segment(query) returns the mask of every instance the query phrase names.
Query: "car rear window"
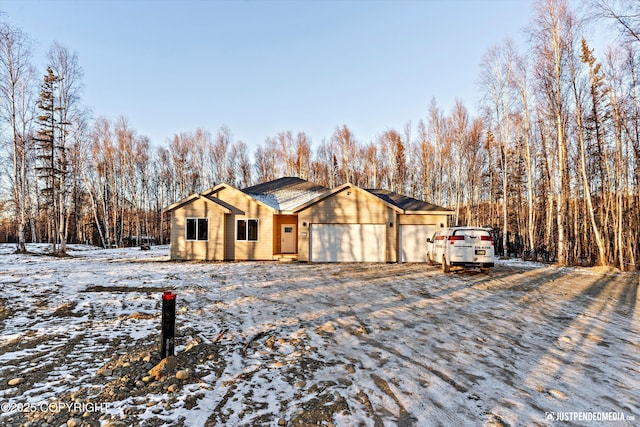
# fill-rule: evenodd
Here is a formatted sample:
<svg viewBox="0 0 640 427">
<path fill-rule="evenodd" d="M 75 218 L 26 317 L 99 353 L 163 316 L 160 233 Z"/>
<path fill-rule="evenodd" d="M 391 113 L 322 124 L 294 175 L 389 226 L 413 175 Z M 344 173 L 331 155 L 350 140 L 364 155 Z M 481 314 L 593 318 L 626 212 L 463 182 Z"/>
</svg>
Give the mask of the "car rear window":
<svg viewBox="0 0 640 427">
<path fill-rule="evenodd" d="M 488 231 L 480 229 L 463 229 L 459 230 L 455 230 L 452 235 L 461 235 L 465 236 L 465 238 L 477 239 L 483 236 L 490 236 L 490 233 Z"/>
</svg>

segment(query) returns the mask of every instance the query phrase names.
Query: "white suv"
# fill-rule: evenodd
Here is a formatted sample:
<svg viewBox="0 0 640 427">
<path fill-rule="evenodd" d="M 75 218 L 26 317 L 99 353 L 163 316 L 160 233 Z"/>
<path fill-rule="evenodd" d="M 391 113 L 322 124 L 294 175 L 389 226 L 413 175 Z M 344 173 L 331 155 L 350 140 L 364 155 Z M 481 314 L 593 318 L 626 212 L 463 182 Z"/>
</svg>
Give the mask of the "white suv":
<svg viewBox="0 0 640 427">
<path fill-rule="evenodd" d="M 432 238 L 427 239 L 427 259 L 430 265 L 437 263 L 441 264 L 443 272 L 447 273 L 451 271 L 452 266 L 467 268 L 479 268 L 483 273 L 488 273 L 490 267 L 494 267 L 494 242 L 488 228 L 470 227 L 450 227 L 441 229 L 434 234 Z"/>
</svg>

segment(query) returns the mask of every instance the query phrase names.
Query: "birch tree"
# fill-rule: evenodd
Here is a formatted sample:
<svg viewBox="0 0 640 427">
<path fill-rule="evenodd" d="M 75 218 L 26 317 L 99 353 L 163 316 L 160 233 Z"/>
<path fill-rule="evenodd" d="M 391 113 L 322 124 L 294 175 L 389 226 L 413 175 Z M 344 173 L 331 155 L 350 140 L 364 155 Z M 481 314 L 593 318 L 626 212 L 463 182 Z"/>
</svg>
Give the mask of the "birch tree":
<svg viewBox="0 0 640 427">
<path fill-rule="evenodd" d="M 29 39 L 21 30 L 14 28 L 0 21 L 0 117 L 9 123 L 9 132 L 8 136 L 12 163 L 12 193 L 18 225 L 17 236 L 17 252 L 22 253 L 26 252 L 26 232 L 29 214 L 28 209 L 28 190 L 27 173 L 29 153 L 32 148 L 31 126 L 33 115 L 33 94 L 32 83 L 35 75 L 31 60 L 32 55 Z"/>
<path fill-rule="evenodd" d="M 636 43 L 640 41 L 640 4 L 634 0 L 589 0 L 589 6 L 591 11 L 591 15 L 597 18 L 601 18 L 610 20 L 615 24 L 626 39 Z"/>
<path fill-rule="evenodd" d="M 553 146 L 556 157 L 557 174 L 552 177 L 555 181 L 554 187 L 555 191 L 557 243 L 557 260 L 559 264 L 566 265 L 570 263 L 569 208 L 569 197 L 571 193 L 571 183 L 568 150 L 569 143 L 567 138 L 568 100 L 569 89 L 567 85 L 567 63 L 573 47 L 571 43 L 572 37 L 569 33 L 574 23 L 574 17 L 568 9 L 565 0 L 540 0 L 537 4 L 531 32 L 535 57 L 537 62 L 537 77 L 543 87 L 550 119 L 549 124 L 554 133 Z"/>
<path fill-rule="evenodd" d="M 311 157 L 311 141 L 308 135 L 303 132 L 298 132 L 296 137 L 295 146 L 295 174 L 302 179 L 308 180 L 310 179 Z"/>
<path fill-rule="evenodd" d="M 378 156 L 378 146 L 372 142 L 361 147 L 360 152 L 360 156 L 363 161 L 363 183 L 367 188 L 374 189 L 379 188 L 378 171 L 378 164 L 377 160 Z"/>
<path fill-rule="evenodd" d="M 451 149 L 455 150 L 453 156 L 458 160 L 453 163 L 454 167 L 452 171 L 452 185 L 454 197 L 453 203 L 455 207 L 455 224 L 460 224 L 460 213 L 463 195 L 463 190 L 464 186 L 463 179 L 463 171 L 467 170 L 467 153 L 469 153 L 468 135 L 467 135 L 469 123 L 468 114 L 466 108 L 460 100 L 456 100 L 450 119 L 452 138 L 453 144 Z"/>
<path fill-rule="evenodd" d="M 528 64 L 524 57 L 518 54 L 514 54 L 514 62 L 515 71 L 512 75 L 511 86 L 514 88 L 519 100 L 519 106 L 522 116 L 522 125 L 519 139 L 524 143 L 524 157 L 526 178 L 527 204 L 527 223 L 526 227 L 527 243 L 527 251 L 532 255 L 538 245 L 537 238 L 535 230 L 536 226 L 536 217 L 535 194 L 534 188 L 536 185 L 535 173 L 536 165 L 535 159 L 536 157 L 532 141 L 532 121 L 530 109 L 530 95 L 528 71 Z"/>
<path fill-rule="evenodd" d="M 347 183 L 345 182 L 356 183 L 356 176 L 358 172 L 356 167 L 357 161 L 357 148 L 358 142 L 355 138 L 352 131 L 344 124 L 342 126 L 336 127 L 331 139 L 331 143 L 336 149 L 336 156 L 338 164 L 338 184 Z"/>
<path fill-rule="evenodd" d="M 514 69 L 513 59 L 514 51 L 512 42 L 508 39 L 503 46 L 493 46 L 485 55 L 482 61 L 481 84 L 485 92 L 485 100 L 490 121 L 491 127 L 495 130 L 492 135 L 495 139 L 499 163 L 501 170 L 502 242 L 503 256 L 508 256 L 508 207 L 509 163 L 513 142 L 511 118 L 513 100 L 509 84 L 513 77 Z"/>
<path fill-rule="evenodd" d="M 224 126 L 219 129 L 210 153 L 210 157 L 214 166 L 214 180 L 215 184 L 223 183 L 228 181 L 227 168 L 227 154 L 231 144 L 231 132 L 229 128 Z"/>
</svg>

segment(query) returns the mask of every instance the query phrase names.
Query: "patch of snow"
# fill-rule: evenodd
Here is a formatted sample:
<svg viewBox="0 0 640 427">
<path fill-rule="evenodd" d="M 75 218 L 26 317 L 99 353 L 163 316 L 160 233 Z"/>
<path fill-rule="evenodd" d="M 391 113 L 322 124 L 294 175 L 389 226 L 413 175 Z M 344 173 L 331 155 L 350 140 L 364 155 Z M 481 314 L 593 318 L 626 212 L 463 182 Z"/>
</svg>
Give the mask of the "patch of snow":
<svg viewBox="0 0 640 427">
<path fill-rule="evenodd" d="M 495 261 L 496 265 L 513 267 L 524 268 L 544 268 L 549 265 L 540 262 L 532 261 L 526 261 L 520 258 L 515 258 L 503 259 L 496 257 Z"/>
<path fill-rule="evenodd" d="M 290 211 L 326 193 L 326 191 L 311 191 L 305 190 L 286 189 L 280 190 L 273 194 L 249 194 L 254 198 L 266 204 L 279 211 Z"/>
<path fill-rule="evenodd" d="M 263 203 L 271 207 L 276 210 L 281 210 L 278 199 L 272 194 L 250 194 L 250 196 Z"/>
<path fill-rule="evenodd" d="M 489 275 L 471 273 L 443 274 L 437 268 L 419 264 L 284 264 L 265 262 L 212 263 L 169 262 L 168 247 L 116 249 L 72 248 L 69 258 L 13 254 L 8 245 L 0 245 L 0 379 L 24 376 L 30 385 L 23 389 L 0 385 L 0 399 L 4 402 L 42 402 L 79 389 L 102 390 L 109 379 L 97 373 L 110 359 L 158 342 L 162 290 L 177 292 L 176 354 L 185 354 L 189 338 L 215 345 L 218 358 L 197 360 L 193 381 L 173 392 L 149 392 L 141 396 L 114 397 L 106 414 L 130 422 L 175 425 L 186 419 L 191 425 L 220 424 L 233 425 L 276 424 L 279 419 L 301 421 L 313 410 L 330 412 L 329 421 L 339 425 L 553 425 L 547 414 L 592 411 L 624 413 L 628 420 L 615 425 L 631 425 L 640 421 L 640 338 L 640 300 L 638 274 L 559 268 L 516 260 L 499 260 Z M 0 425 L 17 413 L 0 413 Z M 46 254 L 46 246 L 30 246 L 30 250 Z"/>
</svg>

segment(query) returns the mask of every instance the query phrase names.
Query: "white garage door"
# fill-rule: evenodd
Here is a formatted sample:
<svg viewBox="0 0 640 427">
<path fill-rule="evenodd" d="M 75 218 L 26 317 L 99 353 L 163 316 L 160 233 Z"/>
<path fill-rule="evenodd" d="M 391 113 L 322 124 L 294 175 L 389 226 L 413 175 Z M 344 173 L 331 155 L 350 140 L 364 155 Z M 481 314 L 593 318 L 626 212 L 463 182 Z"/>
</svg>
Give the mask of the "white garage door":
<svg viewBox="0 0 640 427">
<path fill-rule="evenodd" d="M 384 224 L 312 224 L 310 228 L 310 262 L 385 262 L 385 251 L 386 229 Z"/>
<path fill-rule="evenodd" d="M 399 225 L 400 262 L 427 262 L 427 249 L 426 240 L 432 236 L 436 229 L 436 225 Z"/>
</svg>

